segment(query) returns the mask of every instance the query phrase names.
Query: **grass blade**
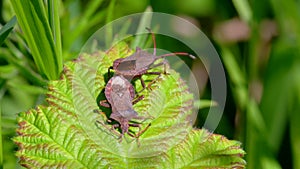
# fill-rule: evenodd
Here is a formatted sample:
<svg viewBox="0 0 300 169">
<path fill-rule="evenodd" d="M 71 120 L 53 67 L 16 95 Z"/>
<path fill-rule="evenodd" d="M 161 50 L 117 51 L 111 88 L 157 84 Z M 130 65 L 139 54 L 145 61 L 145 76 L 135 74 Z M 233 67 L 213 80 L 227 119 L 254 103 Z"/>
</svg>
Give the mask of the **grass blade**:
<svg viewBox="0 0 300 169">
<path fill-rule="evenodd" d="M 16 23 L 16 20 L 17 22 L 15 15 L 10 21 L 1 28 L 0 33 L 0 47 L 4 41 L 9 34 L 12 30 Z"/>
<path fill-rule="evenodd" d="M 48 12 L 50 24 L 50 26 L 52 30 L 54 42 L 56 46 L 57 52 L 60 55 L 62 55 L 61 35 L 60 25 L 59 14 L 59 10 L 58 12 L 59 6 L 59 1 L 55 0 L 49 0 L 48 7 L 49 8 Z M 60 63 L 62 63 L 61 61 Z"/>
<path fill-rule="evenodd" d="M 249 2 L 246 0 L 233 0 L 233 3 L 239 14 L 242 19 L 243 20 L 247 22 L 248 24 L 252 19 L 252 10 L 250 8 Z"/>
<path fill-rule="evenodd" d="M 245 144 L 246 148 L 248 168 L 261 168 L 262 165 L 269 166 L 280 166 L 271 154 L 271 151 L 267 148 L 266 137 L 267 136 L 266 123 L 257 104 L 253 98 L 248 93 L 245 74 L 243 72 L 239 67 L 238 64 L 234 58 L 234 56 L 230 49 L 224 46 L 220 49 L 222 49 L 222 58 L 225 66 L 228 72 L 232 86 L 235 99 L 238 104 L 240 109 L 245 113 L 246 120 L 245 124 L 246 124 Z M 261 146 L 261 148 L 257 148 L 257 144 Z M 261 159 L 264 159 L 263 163 Z"/>
<path fill-rule="evenodd" d="M 53 34 L 50 27 L 46 13 L 45 7 L 43 1 L 39 1 L 31 0 L 21 2 L 17 0 L 12 0 L 11 3 L 16 14 L 19 24 L 21 28 L 24 33 L 24 36 L 29 47 L 31 51 L 36 65 L 38 69 L 42 75 L 47 77 L 47 79 L 57 79 L 62 69 L 62 57 L 54 42 Z"/>
<path fill-rule="evenodd" d="M 0 125 L 1 123 L 0 128 L 0 168 L 3 168 L 3 148 L 2 143 L 3 145 L 2 140 L 2 116 L 1 109 L 2 111 L 1 101 L 0 103 Z M 0 92 L 0 98 L 2 98 L 2 93 L 1 95 L 2 91 L 3 90 L 0 90 L 1 94 Z"/>
<path fill-rule="evenodd" d="M 145 11 L 140 21 L 140 24 L 139 25 L 136 33 L 139 34 L 137 33 L 145 32 L 147 27 L 150 28 L 152 16 L 152 8 L 150 7 L 148 7 Z M 131 48 L 136 48 L 137 46 L 141 47 L 141 44 L 145 44 L 145 42 L 147 38 L 146 36 L 137 36 L 134 40 L 131 45 Z"/>
<path fill-rule="evenodd" d="M 106 19 L 106 23 L 108 26 L 108 28 L 106 30 L 106 37 L 105 39 L 106 43 L 106 47 L 109 48 L 109 45 L 110 47 L 113 39 L 113 29 L 112 24 L 109 24 L 109 21 L 110 23 L 113 19 L 113 17 L 115 2 L 117 1 L 113 0 L 112 0 L 109 5 L 108 10 L 107 16 Z"/>
<path fill-rule="evenodd" d="M 98 14 L 96 12 L 98 8 L 102 5 L 103 1 L 104 0 L 92 0 L 94 1 L 89 1 L 85 8 L 89 10 L 84 10 L 82 16 L 80 16 L 80 18 L 79 23 L 74 26 L 74 29 L 70 30 L 70 31 L 64 40 L 65 47 L 68 49 L 71 48 L 75 40 L 82 36 L 82 33 L 89 29 L 90 27 L 95 26 L 95 20 L 99 22 L 99 20 L 102 20 L 103 14 L 101 10 Z M 93 23 L 89 22 L 92 21 L 93 21 Z"/>
</svg>

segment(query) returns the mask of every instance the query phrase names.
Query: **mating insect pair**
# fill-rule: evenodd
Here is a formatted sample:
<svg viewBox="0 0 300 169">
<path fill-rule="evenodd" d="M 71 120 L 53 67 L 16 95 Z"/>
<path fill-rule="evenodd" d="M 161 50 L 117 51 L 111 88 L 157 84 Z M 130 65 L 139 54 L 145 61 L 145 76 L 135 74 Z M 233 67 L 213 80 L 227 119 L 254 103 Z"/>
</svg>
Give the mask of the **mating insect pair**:
<svg viewBox="0 0 300 169">
<path fill-rule="evenodd" d="M 179 55 L 188 56 L 195 60 L 195 57 L 189 54 L 184 52 L 180 52 L 172 53 L 156 56 L 156 43 L 154 35 L 149 28 L 148 31 L 151 33 L 154 46 L 153 54 L 147 52 L 137 47 L 135 53 L 127 57 L 118 59 L 113 62 L 113 66 L 109 67 L 108 72 L 109 77 L 112 69 L 114 72 L 114 76 L 108 82 L 105 88 L 105 92 L 106 100 L 100 101 L 100 105 L 106 107 L 111 107 L 112 112 L 109 118 L 118 122 L 118 124 L 112 124 L 112 131 L 116 133 L 115 128 L 121 128 L 120 142 L 125 133 L 135 138 L 137 138 L 147 130 L 150 125 L 150 123 L 146 128 L 141 131 L 140 124 L 131 122 L 132 119 L 138 119 L 142 120 L 147 118 L 138 115 L 138 113 L 133 109 L 133 105 L 139 101 L 143 99 L 144 96 L 140 96 L 136 97 L 135 90 L 133 86 L 129 81 L 137 78 L 140 79 L 143 88 L 142 90 L 146 89 L 146 85 L 142 77 L 144 75 L 161 75 L 163 72 L 149 72 L 150 69 L 163 65 L 164 65 L 164 73 L 166 73 L 166 69 L 165 67 L 167 62 L 164 60 L 161 62 L 155 64 L 155 60 L 156 61 L 167 56 L 174 56 Z M 132 127 L 140 127 L 139 133 L 135 134 L 130 133 L 129 129 L 130 125 Z M 148 86 L 149 87 L 155 81 L 151 81 Z M 107 121 L 111 123 L 111 120 Z M 102 124 L 99 120 L 98 122 Z"/>
<path fill-rule="evenodd" d="M 125 133 L 135 138 L 137 138 L 151 125 L 149 125 L 143 130 L 141 130 L 140 125 L 139 123 L 131 123 L 129 122 L 133 119 L 143 120 L 148 119 L 142 116 L 138 116 L 138 113 L 133 109 L 133 105 L 142 99 L 143 99 L 143 95 L 136 98 L 134 88 L 132 84 L 126 79 L 121 75 L 119 75 L 111 78 L 108 82 L 105 88 L 105 95 L 107 100 L 100 101 L 100 105 L 106 107 L 111 107 L 112 111 L 109 118 L 118 122 L 118 124 L 113 124 L 112 127 L 112 131 L 118 135 L 120 133 L 118 133 L 113 129 L 120 127 L 121 131 L 120 140 L 121 141 Z M 136 134 L 135 135 L 129 132 L 129 126 L 134 127 L 139 127 L 140 131 Z M 112 120 L 108 120 L 109 123 Z M 97 121 L 100 123 L 102 122 Z"/>
</svg>

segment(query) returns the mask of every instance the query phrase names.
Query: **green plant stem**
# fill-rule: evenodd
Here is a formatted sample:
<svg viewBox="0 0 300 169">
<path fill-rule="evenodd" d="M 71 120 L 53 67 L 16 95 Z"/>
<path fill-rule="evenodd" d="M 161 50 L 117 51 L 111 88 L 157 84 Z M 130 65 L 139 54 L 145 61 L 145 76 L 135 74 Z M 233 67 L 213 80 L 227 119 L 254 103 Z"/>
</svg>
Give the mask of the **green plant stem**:
<svg viewBox="0 0 300 169">
<path fill-rule="evenodd" d="M 0 125 L 1 123 L 0 128 L 0 168 L 3 168 L 3 148 L 2 143 L 3 145 L 2 138 L 2 118 L 1 107 L 0 108 Z M 1 105 L 1 102 L 0 104 Z"/>
<path fill-rule="evenodd" d="M 279 47 L 288 49 L 279 55 L 277 59 L 293 59 L 293 64 L 297 68 L 291 71 L 290 67 L 283 69 L 286 76 L 292 76 L 292 78 L 287 79 L 287 83 L 291 84 L 290 79 L 295 79 L 293 86 L 294 87 L 288 88 L 291 93 L 290 100 L 292 101 L 284 103 L 284 106 L 290 106 L 291 102 L 294 102 L 290 109 L 289 113 L 291 141 L 293 157 L 293 168 L 298 169 L 300 168 L 300 139 L 299 135 L 300 131 L 299 115 L 300 105 L 300 89 L 299 85 L 300 81 L 299 76 L 299 62 L 300 34 L 300 26 L 299 19 L 300 21 L 299 6 L 299 2 L 291 0 L 282 1 L 270 0 L 270 3 L 272 7 L 278 24 L 280 28 L 280 32 L 282 44 Z M 270 138 L 269 142 L 273 141 L 273 138 Z"/>
<path fill-rule="evenodd" d="M 295 41 L 294 45 L 296 45 L 300 48 L 300 26 L 299 22 L 300 18 L 299 11 L 299 3 L 296 2 L 292 0 L 278 1 L 274 0 L 270 0 L 270 2 L 273 8 L 276 17 L 278 22 L 281 29 L 281 33 L 283 37 L 292 39 Z"/>
<path fill-rule="evenodd" d="M 59 76 L 62 69 L 62 55 L 59 53 L 54 41 L 52 30 L 51 30 L 48 18 L 43 1 L 30 0 L 26 1 L 22 1 L 22 3 L 18 0 L 12 0 L 11 3 L 15 12 L 20 26 L 24 34 L 27 43 L 31 51 L 36 65 L 41 74 L 49 79 L 57 79 Z M 55 9 L 53 12 L 57 12 Z"/>
<path fill-rule="evenodd" d="M 4 43 L 9 47 L 8 50 L 10 53 L 3 55 L 6 59 L 9 62 L 15 66 L 19 69 L 21 74 L 34 84 L 38 85 L 39 86 L 45 87 L 47 85 L 47 81 L 44 79 L 38 74 L 32 70 L 29 66 L 25 65 L 23 61 L 18 59 L 17 59 L 19 54 L 19 50 L 9 41 L 8 41 Z"/>
<path fill-rule="evenodd" d="M 106 48 L 109 48 L 110 47 L 113 40 L 113 29 L 112 24 L 108 24 L 113 20 L 114 7 L 116 2 L 116 0 L 112 0 L 109 5 L 106 19 L 107 28 L 106 29 L 105 41 L 106 43 Z"/>
<path fill-rule="evenodd" d="M 252 11 L 249 4 L 247 0 L 232 0 L 233 3 L 238 12 L 242 19 L 243 20 L 247 22 L 247 24 L 248 22 L 249 24 L 252 19 Z"/>
<path fill-rule="evenodd" d="M 145 32 L 147 27 L 150 28 L 151 25 L 152 13 L 149 12 L 152 12 L 152 8 L 150 7 L 148 7 L 145 11 L 145 12 L 142 17 L 140 21 L 139 25 L 136 32 L 138 34 L 142 32 Z M 140 45 L 145 45 L 145 44 L 147 37 L 143 36 L 137 36 L 134 40 L 131 45 L 131 48 L 142 47 L 144 47 Z"/>
<path fill-rule="evenodd" d="M 60 24 L 59 13 L 59 1 L 57 0 L 49 0 L 48 3 L 48 10 L 49 20 L 50 26 L 52 30 L 54 42 L 55 43 L 58 55 L 61 56 L 62 54 L 61 34 Z M 62 59 L 57 63 L 63 63 L 63 57 L 59 57 L 59 59 Z M 59 65 L 59 67 L 62 67 L 62 65 Z"/>
<path fill-rule="evenodd" d="M 0 89 L 0 168 L 3 168 L 3 149 L 2 134 L 2 99 L 5 92 L 4 93 L 4 88 Z"/>
<path fill-rule="evenodd" d="M 291 118 L 291 124 L 290 128 L 291 134 L 291 142 L 293 158 L 293 168 L 298 169 L 300 168 L 300 159 L 299 161 L 300 155 L 300 139 L 299 132 L 300 134 L 299 123 L 300 114 L 299 116 L 300 107 L 299 104 L 300 100 L 296 100 L 298 101 L 298 108 L 293 111 L 298 112 L 293 114 L 297 115 L 292 117 Z M 300 94 L 300 93 L 298 94 L 299 96 Z"/>
<path fill-rule="evenodd" d="M 85 30 L 87 30 L 93 26 L 95 26 L 95 23 L 99 23 L 99 21 L 103 20 L 106 15 L 106 11 L 107 12 L 105 9 L 96 13 L 96 12 L 99 7 L 103 2 L 103 0 L 92 0 L 94 1 L 89 1 L 85 7 L 85 9 L 89 9 L 87 10 L 83 10 L 83 13 L 81 17 L 80 18 L 80 22 L 74 26 L 68 35 L 64 39 L 64 48 L 67 48 L 65 49 L 70 50 L 71 46 L 72 46 L 74 41 L 80 37 Z"/>
<path fill-rule="evenodd" d="M 300 92 L 300 88 L 299 84 L 300 82 L 300 78 L 298 73 L 295 73 L 294 77 L 295 81 L 294 86 L 295 91 L 293 99 L 291 102 L 293 103 L 293 109 L 290 111 L 292 112 L 290 115 L 290 135 L 291 143 L 293 158 L 293 168 L 298 169 L 300 169 L 300 134 L 299 136 L 300 130 L 299 124 L 300 114 Z M 293 72 L 298 72 L 300 71 L 300 67 L 296 67 L 296 71 Z"/>
<path fill-rule="evenodd" d="M 0 47 L 9 34 L 13 29 L 17 21 L 16 17 L 15 16 L 11 19 L 9 20 L 11 21 L 7 21 L 9 22 L 5 24 L 0 30 Z"/>
<path fill-rule="evenodd" d="M 257 145 L 265 145 L 266 135 L 266 126 L 258 106 L 254 99 L 250 97 L 249 93 L 248 93 L 245 75 L 243 74 L 236 61 L 233 54 L 227 47 L 221 46 L 222 54 L 223 61 L 228 72 L 232 85 L 232 89 L 234 93 L 235 100 L 237 101 L 238 105 L 242 112 L 245 112 L 246 122 L 245 121 L 246 127 L 246 133 L 245 140 L 246 144 L 247 160 L 247 167 L 251 169 L 260 167 L 263 165 L 260 159 L 264 159 L 267 165 L 278 166 L 273 158 L 268 151 L 268 147 L 264 147 L 265 150 L 259 149 L 258 150 Z"/>
</svg>

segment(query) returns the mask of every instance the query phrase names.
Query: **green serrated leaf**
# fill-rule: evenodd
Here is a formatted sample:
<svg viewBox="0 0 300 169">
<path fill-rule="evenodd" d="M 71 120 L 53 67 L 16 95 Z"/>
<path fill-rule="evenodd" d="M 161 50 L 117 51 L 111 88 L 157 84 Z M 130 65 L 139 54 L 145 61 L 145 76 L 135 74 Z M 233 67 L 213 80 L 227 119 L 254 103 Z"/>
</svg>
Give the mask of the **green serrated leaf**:
<svg viewBox="0 0 300 169">
<path fill-rule="evenodd" d="M 240 147 L 240 142 L 230 141 L 220 135 L 211 134 L 205 130 L 193 129 L 190 122 L 193 106 L 193 97 L 185 83 L 175 71 L 167 67 L 168 74 L 163 74 L 158 77 L 154 75 L 142 76 L 146 83 L 156 79 L 149 90 L 143 90 L 140 94 L 144 95 L 144 99 L 133 106 L 140 116 L 153 117 L 142 122 L 142 129 L 151 124 L 149 128 L 140 136 L 138 141 L 126 134 L 122 142 L 118 139 L 117 130 L 112 132 L 111 125 L 106 123 L 107 117 L 98 112 L 110 113 L 98 105 L 99 98 L 105 87 L 107 70 L 116 58 L 125 57 L 134 52 L 124 43 L 120 43 L 104 53 L 100 51 L 93 54 L 83 54 L 75 61 L 66 64 L 60 80 L 50 82 L 47 100 L 48 106 L 40 106 L 27 112 L 20 113 L 18 119 L 19 125 L 18 136 L 13 139 L 20 146 L 17 154 L 22 165 L 29 168 L 235 168 L 244 168 L 245 162 L 242 158 L 244 152 Z M 140 83 L 138 79 L 133 83 L 137 92 L 142 88 Z M 155 68 L 155 71 L 163 71 L 163 68 Z M 130 128 L 134 132 L 138 132 L 138 129 Z M 102 125 L 95 122 L 100 121 Z"/>
</svg>

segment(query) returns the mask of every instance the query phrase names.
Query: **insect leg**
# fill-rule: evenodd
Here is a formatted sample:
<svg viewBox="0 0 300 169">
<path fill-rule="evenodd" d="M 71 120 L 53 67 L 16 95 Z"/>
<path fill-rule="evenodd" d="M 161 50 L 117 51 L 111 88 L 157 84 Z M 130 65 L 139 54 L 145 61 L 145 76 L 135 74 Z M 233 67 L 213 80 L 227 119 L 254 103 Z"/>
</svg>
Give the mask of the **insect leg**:
<svg viewBox="0 0 300 169">
<path fill-rule="evenodd" d="M 145 89 L 146 87 L 144 80 L 142 79 L 142 75 L 139 75 L 134 78 L 138 78 L 140 81 L 142 86 L 142 90 L 139 92 L 137 93 L 139 93 Z"/>
<path fill-rule="evenodd" d="M 119 137 L 117 138 L 121 138 L 123 136 L 114 129 L 118 127 L 114 125 L 119 125 L 117 124 L 112 125 L 112 127 L 109 127 L 101 121 L 97 120 L 96 122 L 102 126 L 106 129 L 108 130 L 117 136 Z"/>
<path fill-rule="evenodd" d="M 136 138 L 136 140 L 139 148 L 140 145 L 139 136 L 141 136 L 134 133 L 135 134 L 133 134 L 128 131 L 128 135 L 134 138 Z M 139 132 L 138 133 L 141 131 L 141 127 L 140 124 L 132 123 L 133 124 L 129 124 L 129 126 L 134 127 L 138 127 L 139 128 Z"/>
<path fill-rule="evenodd" d="M 146 28 L 149 32 L 150 33 L 151 33 L 153 44 L 154 47 L 152 48 L 154 48 L 153 55 L 156 55 L 156 41 L 154 33 L 150 30 L 152 29 L 146 27 Z"/>
<path fill-rule="evenodd" d="M 151 125 L 151 123 L 150 123 L 142 130 L 140 130 L 142 128 L 139 127 L 139 132 L 136 134 L 136 136 L 137 138 L 141 136 Z"/>
<path fill-rule="evenodd" d="M 139 78 L 141 82 L 143 89 L 145 89 L 146 85 L 145 87 L 145 83 L 141 76 L 139 77 L 141 78 Z"/>
<path fill-rule="evenodd" d="M 110 104 L 107 103 L 107 100 L 102 100 L 99 102 L 101 106 L 109 108 L 111 107 Z"/>
<path fill-rule="evenodd" d="M 149 115 L 147 117 L 143 116 L 136 116 L 131 119 L 141 120 L 141 123 L 145 122 L 145 121 L 150 119 L 154 119 L 155 118 L 147 113 Z M 133 122 L 133 124 L 134 124 L 134 123 Z"/>
<path fill-rule="evenodd" d="M 103 116 L 103 120 L 104 119 L 107 121 L 111 121 L 107 118 L 106 114 L 98 109 L 95 109 L 94 112 L 97 113 L 98 113 Z"/>
<path fill-rule="evenodd" d="M 168 61 L 164 60 L 162 62 L 155 64 L 151 66 L 151 69 L 159 66 L 164 65 L 164 74 L 167 74 L 166 69 L 167 69 L 166 64 L 167 66 L 167 62 Z"/>
<path fill-rule="evenodd" d="M 164 61 L 156 64 L 153 64 L 151 67 L 151 69 L 165 64 L 167 63 Z"/>
<path fill-rule="evenodd" d="M 143 91 L 143 90 L 147 88 L 148 89 L 152 90 L 151 87 L 151 85 L 157 81 L 160 77 L 162 73 L 160 72 L 147 72 L 143 74 L 154 75 L 159 75 L 157 77 L 150 82 L 149 82 L 147 86 L 143 87 L 143 89 L 138 92 L 137 91 L 137 95 Z"/>
<path fill-rule="evenodd" d="M 140 96 L 139 96 L 132 102 L 133 106 L 135 104 L 144 98 L 144 96 L 142 95 Z"/>
<path fill-rule="evenodd" d="M 146 126 L 142 131 L 140 125 L 141 124 L 137 124 L 133 123 L 134 124 L 128 124 L 132 127 L 138 127 L 139 128 L 139 132 L 137 134 L 133 134 L 128 132 L 128 136 L 129 135 L 134 138 L 136 138 L 138 146 L 140 146 L 139 138 L 151 125 L 151 123 Z"/>
</svg>

